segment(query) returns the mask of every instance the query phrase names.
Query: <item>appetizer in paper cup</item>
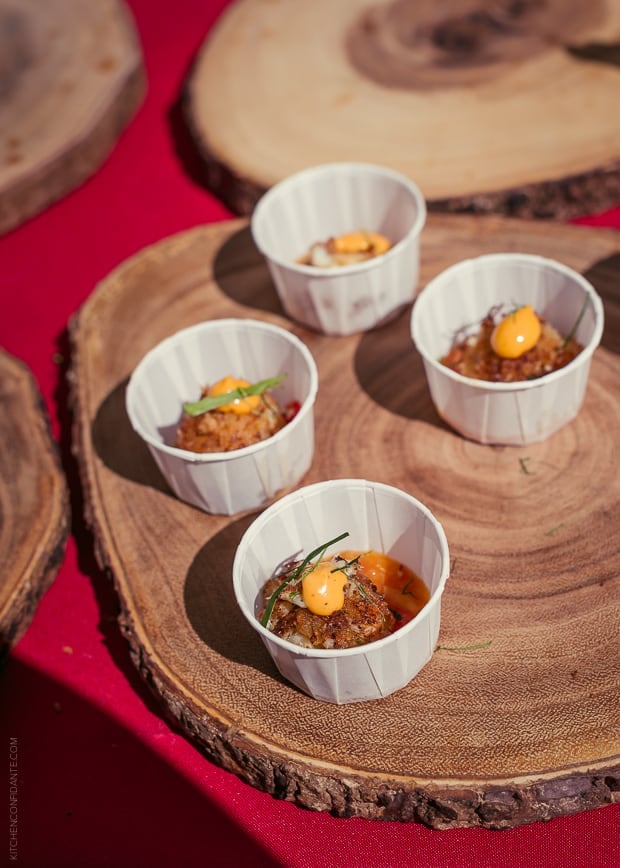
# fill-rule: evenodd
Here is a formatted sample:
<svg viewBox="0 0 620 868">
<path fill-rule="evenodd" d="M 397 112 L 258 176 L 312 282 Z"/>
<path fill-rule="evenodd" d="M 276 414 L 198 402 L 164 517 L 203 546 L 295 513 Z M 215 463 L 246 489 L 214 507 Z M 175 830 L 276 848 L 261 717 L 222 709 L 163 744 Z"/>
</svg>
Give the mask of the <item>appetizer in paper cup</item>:
<svg viewBox="0 0 620 868">
<path fill-rule="evenodd" d="M 463 436 L 488 444 L 524 445 L 546 439 L 576 417 L 584 400 L 592 355 L 601 340 L 604 318 L 602 301 L 588 280 L 572 269 L 554 260 L 523 253 L 490 254 L 459 262 L 435 277 L 419 294 L 412 308 L 411 333 L 414 344 L 422 357 L 431 396 L 439 415 Z"/>
<path fill-rule="evenodd" d="M 200 323 L 173 334 L 147 353 L 132 374 L 126 393 L 126 409 L 133 428 L 140 435 L 175 494 L 182 500 L 210 513 L 233 514 L 257 508 L 283 490 L 296 484 L 310 468 L 314 449 L 314 409 L 319 377 L 311 352 L 296 336 L 278 326 L 251 319 L 223 319 Z"/>
<path fill-rule="evenodd" d="M 431 658 L 439 634 L 441 600 L 449 570 L 448 544 L 440 523 L 422 503 L 396 487 L 360 479 L 338 479 L 307 486 L 287 495 L 268 508 L 251 524 L 240 542 L 233 565 L 233 587 L 241 611 L 263 641 L 281 675 L 315 699 L 339 704 L 380 699 L 405 686 Z"/>
<path fill-rule="evenodd" d="M 418 187 L 399 173 L 378 165 L 344 162 L 321 165 L 300 171 L 272 187 L 258 202 L 251 219 L 251 230 L 258 249 L 265 257 L 282 304 L 287 314 L 299 322 L 327 335 L 348 335 L 369 330 L 393 318 L 415 297 L 419 274 L 419 240 L 426 218 L 426 203 Z"/>
</svg>

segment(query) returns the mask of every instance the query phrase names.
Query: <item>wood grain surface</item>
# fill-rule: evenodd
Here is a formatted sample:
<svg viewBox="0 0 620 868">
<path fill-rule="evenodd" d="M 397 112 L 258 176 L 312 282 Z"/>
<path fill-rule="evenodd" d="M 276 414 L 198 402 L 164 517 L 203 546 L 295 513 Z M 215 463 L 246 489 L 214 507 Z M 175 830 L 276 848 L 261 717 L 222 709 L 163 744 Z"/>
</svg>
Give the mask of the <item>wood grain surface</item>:
<svg viewBox="0 0 620 868">
<path fill-rule="evenodd" d="M 113 576 L 121 607 L 120 622 L 136 666 L 169 713 L 212 759 L 261 789 L 305 807 L 338 815 L 419 821 L 433 827 L 474 826 L 505 828 L 610 803 L 620 790 L 620 742 L 616 718 L 620 679 L 618 597 L 620 554 L 619 402 L 620 394 L 620 233 L 487 217 L 432 215 L 422 237 L 422 285 L 441 269 L 462 258 L 483 252 L 518 250 L 556 257 L 586 274 L 604 296 L 607 320 L 603 346 L 595 353 L 585 405 L 577 419 L 546 442 L 523 448 L 483 446 L 460 438 L 439 419 L 431 403 L 421 364 L 409 338 L 409 311 L 376 332 L 333 339 L 306 330 L 285 319 L 266 267 L 243 220 L 196 228 L 140 252 L 99 284 L 71 324 L 75 451 L 79 457 L 88 521 L 94 531 L 98 560 Z M 314 701 L 280 678 L 260 641 L 235 606 L 230 573 L 235 547 L 254 516 L 212 517 L 178 501 L 167 488 L 147 450 L 131 429 L 123 406 L 127 378 L 144 353 L 164 337 L 197 321 L 228 316 L 254 317 L 289 327 L 306 342 L 317 360 L 320 382 L 316 411 L 316 455 L 304 483 L 336 477 L 364 477 L 403 487 L 428 505 L 445 526 L 453 562 L 444 597 L 439 645 L 430 662 L 407 687 L 384 700 L 338 707 Z"/>
<path fill-rule="evenodd" d="M 24 363 L 0 349 L 0 441 L 3 445 L 0 457 L 0 664 L 28 627 L 41 597 L 53 580 L 62 560 L 70 524 L 70 506 L 65 478 L 60 466 L 57 446 L 50 434 L 45 407 L 34 378 Z"/>
<path fill-rule="evenodd" d="M 249 214 L 260 194 L 278 180 L 309 165 L 342 160 L 359 160 L 391 166 L 418 182 L 432 210 L 494 212 L 525 217 L 555 217 L 601 210 L 617 202 L 620 194 L 620 113 L 617 109 L 620 80 L 620 6 L 619 2 L 556 0 L 511 3 L 494 0 L 376 0 L 323 0 L 302 4 L 295 0 L 239 0 L 229 6 L 204 43 L 186 83 L 183 108 L 206 183 L 237 213 Z"/>
<path fill-rule="evenodd" d="M 132 21 L 122 0 L 99 0 L 95 3 L 71 0 L 0 0 L 0 234 L 14 228 L 75 188 L 99 168 L 142 101 L 146 85 L 141 50 Z"/>
</svg>

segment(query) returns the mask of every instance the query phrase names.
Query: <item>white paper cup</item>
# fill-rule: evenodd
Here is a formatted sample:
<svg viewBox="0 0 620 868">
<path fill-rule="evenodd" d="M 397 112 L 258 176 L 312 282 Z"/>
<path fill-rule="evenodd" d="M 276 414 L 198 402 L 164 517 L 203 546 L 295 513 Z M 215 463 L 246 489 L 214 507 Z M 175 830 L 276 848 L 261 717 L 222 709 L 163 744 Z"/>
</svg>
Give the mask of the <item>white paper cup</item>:
<svg viewBox="0 0 620 868">
<path fill-rule="evenodd" d="M 251 219 L 251 230 L 258 249 L 265 257 L 284 310 L 293 319 L 327 335 L 347 335 L 372 329 L 397 315 L 415 296 L 419 274 L 419 240 L 426 218 L 425 200 L 417 186 L 405 177 L 384 167 L 363 163 L 343 162 L 310 168 L 288 177 L 274 186 L 259 200 Z M 314 243 L 357 230 L 374 231 L 384 235 L 394 244 L 387 253 L 354 265 L 319 268 L 295 262 Z"/>
<path fill-rule="evenodd" d="M 293 334 L 275 325 L 250 319 L 221 319 L 201 323 L 178 332 L 160 343 L 143 358 L 131 376 L 126 393 L 126 408 L 132 427 L 146 443 L 159 468 L 174 492 L 180 499 L 210 513 L 230 515 L 259 507 L 282 490 L 296 484 L 310 468 L 314 449 L 314 406 L 318 385 L 316 364 L 308 348 Z M 195 453 L 172 446 L 184 403 L 198 400 L 203 387 L 230 375 L 256 382 L 286 373 L 286 378 L 273 393 L 281 408 L 291 401 L 300 401 L 301 407 L 296 416 L 273 436 L 261 442 L 231 452 Z"/>
<path fill-rule="evenodd" d="M 546 439 L 576 417 L 583 403 L 592 355 L 601 340 L 604 318 L 602 301 L 592 286 L 583 276 L 559 262 L 531 254 L 507 253 L 487 255 L 459 262 L 441 273 L 420 292 L 413 306 L 411 318 L 411 338 L 422 357 L 432 400 L 440 416 L 464 436 L 486 444 L 525 445 Z M 537 379 L 522 382 L 496 383 L 466 377 L 442 365 L 439 360 L 450 348 L 454 334 L 464 326 L 471 326 L 473 331 L 494 305 L 503 304 L 509 309 L 517 305 L 530 305 L 563 335 L 570 333 L 579 317 L 586 299 L 590 300 L 574 335 L 585 349 L 564 368 Z"/>
<path fill-rule="evenodd" d="M 252 524 L 241 539 L 233 564 L 233 585 L 237 601 L 244 615 L 263 641 L 280 673 L 300 689 L 316 699 L 341 704 L 382 698 L 405 686 L 431 658 L 439 633 L 441 598 L 449 571 L 448 545 L 441 525 L 426 507 L 409 494 L 394 487 L 361 479 L 339 479 L 307 486 L 287 495 L 264 511 Z M 335 650 L 301 648 L 277 636 L 262 626 L 257 618 L 262 587 L 278 565 L 294 557 L 303 557 L 320 545 L 347 530 L 350 536 L 329 550 L 326 557 L 344 549 L 363 550 L 374 549 L 390 555 L 409 567 L 424 580 L 431 593 L 430 600 L 415 618 L 386 638 L 356 648 Z"/>
</svg>

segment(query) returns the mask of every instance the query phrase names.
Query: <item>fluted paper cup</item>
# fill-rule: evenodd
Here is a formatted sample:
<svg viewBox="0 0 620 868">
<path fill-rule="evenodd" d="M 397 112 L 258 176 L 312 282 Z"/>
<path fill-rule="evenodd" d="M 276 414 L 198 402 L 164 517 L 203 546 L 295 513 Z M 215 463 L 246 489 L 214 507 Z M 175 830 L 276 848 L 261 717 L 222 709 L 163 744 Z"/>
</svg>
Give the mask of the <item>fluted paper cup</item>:
<svg viewBox="0 0 620 868">
<path fill-rule="evenodd" d="M 441 600 L 449 570 L 448 544 L 440 523 L 424 505 L 407 493 L 394 487 L 361 479 L 339 479 L 307 486 L 287 495 L 264 511 L 250 526 L 241 540 L 233 563 L 233 583 L 235 595 L 242 612 L 267 648 L 277 668 L 285 678 L 315 699 L 338 704 L 380 699 L 405 686 L 431 658 L 439 633 Z M 325 541 L 345 531 L 350 534 L 346 541 L 326 551 L 326 558 L 344 548 L 354 550 L 375 550 L 388 554 L 409 567 L 424 580 L 431 593 L 430 600 L 415 618 L 387 637 L 355 648 L 335 650 L 302 648 L 277 636 L 261 625 L 257 617 L 262 587 L 278 565 L 295 557 L 303 557 Z"/>
<path fill-rule="evenodd" d="M 411 335 L 416 348 L 422 357 L 431 397 L 439 415 L 465 437 L 487 444 L 524 445 L 546 439 L 575 418 L 583 404 L 593 352 L 600 343 L 604 320 L 602 301 L 591 284 L 580 274 L 555 260 L 524 253 L 499 253 L 461 261 L 442 272 L 422 289 L 413 306 L 411 318 Z M 439 361 L 449 350 L 455 333 L 466 325 L 474 328 L 499 303 L 509 307 L 530 305 L 565 337 L 579 320 L 575 336 L 584 349 L 565 367 L 536 379 L 512 383 L 489 382 L 464 376 L 448 368 Z M 588 304 L 578 320 L 587 299 Z"/>
<path fill-rule="evenodd" d="M 417 186 L 399 173 L 377 165 L 348 162 L 315 166 L 292 175 L 274 186 L 259 200 L 251 219 L 251 230 L 258 249 L 265 257 L 284 310 L 293 319 L 327 335 L 348 335 L 372 329 L 397 315 L 415 297 L 419 275 L 419 241 L 426 218 L 426 202 Z M 387 237 L 393 245 L 386 253 L 357 264 L 319 268 L 295 262 L 313 243 L 358 230 L 377 232 Z"/>
<path fill-rule="evenodd" d="M 126 408 L 132 427 L 146 443 L 155 461 L 173 491 L 180 499 L 209 513 L 230 515 L 260 507 L 282 490 L 296 484 L 311 466 L 314 448 L 314 406 L 318 385 L 316 364 L 308 348 L 294 335 L 278 326 L 251 319 L 222 319 L 199 323 L 170 336 L 150 351 L 137 366 L 130 379 L 126 394 Z M 173 446 L 184 403 L 198 400 L 204 385 L 216 382 L 228 375 L 256 382 L 282 374 L 287 376 L 273 395 L 282 408 L 290 401 L 300 401 L 300 411 L 281 429 L 266 440 L 230 452 L 196 453 Z"/>
</svg>

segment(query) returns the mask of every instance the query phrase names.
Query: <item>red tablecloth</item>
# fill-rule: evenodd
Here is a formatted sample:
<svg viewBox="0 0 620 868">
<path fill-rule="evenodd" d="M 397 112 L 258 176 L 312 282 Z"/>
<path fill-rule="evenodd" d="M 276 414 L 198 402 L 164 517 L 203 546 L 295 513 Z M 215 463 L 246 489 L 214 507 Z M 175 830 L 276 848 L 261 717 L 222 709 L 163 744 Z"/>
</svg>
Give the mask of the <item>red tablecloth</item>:
<svg viewBox="0 0 620 868">
<path fill-rule="evenodd" d="M 74 524 L 63 564 L 23 639 L 18 643 L 0 677 L 1 745 L 5 759 L 0 856 L 9 865 L 9 751 L 15 745 L 18 765 L 18 864 L 34 866 L 263 866 L 376 868 L 415 864 L 436 868 L 499 866 L 619 866 L 618 805 L 500 833 L 474 829 L 434 832 L 418 825 L 338 819 L 305 811 L 259 792 L 207 761 L 189 741 L 165 721 L 162 710 L 138 677 L 116 623 L 116 602 L 112 586 L 95 564 L 91 538 L 83 523 L 78 481 L 69 450 L 69 416 L 58 354 L 67 354 L 66 324 L 100 279 L 141 247 L 191 226 L 232 217 L 225 207 L 191 180 L 175 150 L 169 116 L 193 56 L 226 0 L 129 0 L 141 35 L 149 82 L 148 98 L 104 165 L 82 188 L 0 240 L 0 345 L 28 364 L 38 381 L 51 418 L 52 432 L 60 443 L 73 494 Z M 581 221 L 620 228 L 620 208 Z"/>
</svg>

